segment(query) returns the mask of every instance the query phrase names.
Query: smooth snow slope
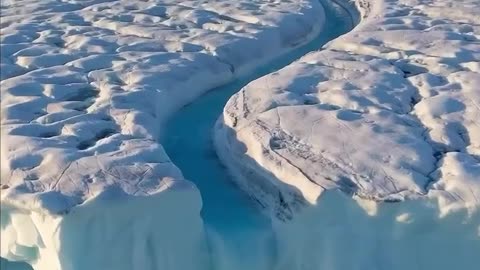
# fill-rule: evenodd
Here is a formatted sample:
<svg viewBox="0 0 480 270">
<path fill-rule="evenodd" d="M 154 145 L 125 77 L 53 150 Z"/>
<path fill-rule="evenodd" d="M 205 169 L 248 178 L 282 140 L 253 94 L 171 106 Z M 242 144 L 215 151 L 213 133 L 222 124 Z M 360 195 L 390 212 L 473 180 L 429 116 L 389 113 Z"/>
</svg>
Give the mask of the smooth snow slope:
<svg viewBox="0 0 480 270">
<path fill-rule="evenodd" d="M 291 256 L 284 261 L 292 269 L 459 269 L 476 269 L 480 262 L 480 92 L 480 1 L 376 0 L 360 0 L 356 2 L 362 13 L 362 21 L 353 31 L 329 43 L 323 51 L 311 53 L 283 69 L 250 83 L 230 99 L 217 123 L 215 139 L 218 154 L 236 177 L 237 183 L 264 208 L 276 223 L 279 245 L 291 247 Z"/>
<path fill-rule="evenodd" d="M 206 91 L 233 80 L 237 76 L 309 40 L 320 31 L 324 19 L 323 10 L 316 0 L 275 1 L 175 1 L 171 0 L 143 1 L 104 1 L 100 0 L 68 1 L 39 0 L 21 1 L 1 1 L 1 196 L 2 223 L 1 256 L 10 260 L 26 261 L 38 269 L 92 269 L 94 265 L 103 269 L 133 269 L 134 264 L 142 269 L 196 269 L 207 265 L 203 225 L 199 214 L 202 202 L 197 189 L 183 178 L 181 173 L 170 160 L 157 140 L 161 125 L 170 114 Z"/>
</svg>

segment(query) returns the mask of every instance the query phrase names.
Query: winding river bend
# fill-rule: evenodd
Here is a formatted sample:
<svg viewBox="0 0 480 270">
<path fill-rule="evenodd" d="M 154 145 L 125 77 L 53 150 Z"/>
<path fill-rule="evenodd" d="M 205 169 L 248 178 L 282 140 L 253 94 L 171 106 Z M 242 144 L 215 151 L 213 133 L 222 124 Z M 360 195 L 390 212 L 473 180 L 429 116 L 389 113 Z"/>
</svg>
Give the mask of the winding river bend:
<svg viewBox="0 0 480 270">
<path fill-rule="evenodd" d="M 210 91 L 172 116 L 164 128 L 165 132 L 160 140 L 171 159 L 182 171 L 186 179 L 194 182 L 201 192 L 203 203 L 202 217 L 207 230 L 213 263 L 218 269 L 226 270 L 235 269 L 272 269 L 278 255 L 274 248 L 274 240 L 269 220 L 256 210 L 254 203 L 244 194 L 234 186 L 226 169 L 222 166 L 215 153 L 212 138 L 213 127 L 217 119 L 222 113 L 223 107 L 231 96 L 251 81 L 280 69 L 311 51 L 319 50 L 327 42 L 353 29 L 355 22 L 349 10 L 332 0 L 320 0 L 325 10 L 326 19 L 324 28 L 316 38 L 308 43 L 258 68 L 228 84 Z"/>
<path fill-rule="evenodd" d="M 253 202 L 244 194 L 234 186 L 227 171 L 221 164 L 216 155 L 212 141 L 212 134 L 214 125 L 228 99 L 248 83 L 260 77 L 278 70 L 298 59 L 309 52 L 319 50 L 327 42 L 351 30 L 355 26 L 355 21 L 349 10 L 339 4 L 334 0 L 320 0 L 325 10 L 325 26 L 315 39 L 270 62 L 256 69 L 228 84 L 212 90 L 178 112 L 172 117 L 164 128 L 166 132 L 162 135 L 161 142 L 171 159 L 182 171 L 186 179 L 194 182 L 201 192 L 203 202 L 202 215 L 207 231 L 210 250 L 212 257 L 212 265 L 219 270 L 271 270 L 280 256 L 276 250 L 270 221 L 257 210 Z M 1 269 L 20 270 L 31 269 L 28 265 L 21 263 L 12 263 L 1 259 Z"/>
</svg>

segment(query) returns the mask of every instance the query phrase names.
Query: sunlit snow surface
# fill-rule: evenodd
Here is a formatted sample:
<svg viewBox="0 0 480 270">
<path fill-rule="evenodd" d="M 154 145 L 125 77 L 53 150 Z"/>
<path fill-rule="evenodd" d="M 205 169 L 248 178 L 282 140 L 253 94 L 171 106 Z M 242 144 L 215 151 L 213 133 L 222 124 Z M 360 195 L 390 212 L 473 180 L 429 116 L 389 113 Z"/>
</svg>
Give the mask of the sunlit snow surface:
<svg viewBox="0 0 480 270">
<path fill-rule="evenodd" d="M 410 1 L 364 0 L 357 2 L 364 19 L 353 32 L 329 44 L 324 52 L 310 54 L 292 65 L 248 85 L 228 103 L 215 131 L 216 150 L 247 195 L 242 195 L 217 160 L 210 143 L 211 129 L 227 97 L 260 74 L 273 71 L 322 43 L 315 42 L 284 59 L 248 75 L 251 69 L 312 38 L 324 24 L 323 10 L 316 0 L 278 1 L 48 1 L 2 1 L 1 88 L 2 116 L 1 159 L 2 193 L 2 257 L 33 263 L 37 269 L 196 269 L 316 269 L 470 269 L 480 264 L 479 187 L 479 70 L 478 19 L 480 3 L 475 0 Z M 171 114 L 206 91 L 234 80 L 240 74 L 245 76 L 217 92 L 213 92 L 171 118 L 166 130 L 163 124 Z M 345 22 L 329 20 L 325 40 L 344 30 Z M 267 215 L 262 217 L 246 197 L 253 197 Z M 196 186 L 189 184 L 168 156 Z M 161 133 L 167 152 L 156 142 Z"/>
<path fill-rule="evenodd" d="M 319 32 L 324 21 L 323 10 L 317 1 L 181 1 L 65 1 L 39 0 L 35 1 L 2 1 L 1 36 L 1 162 L 2 238 L 1 256 L 11 260 L 27 261 L 38 269 L 52 270 L 61 269 L 200 269 L 209 265 L 203 224 L 199 214 L 202 204 L 198 191 L 171 162 L 157 139 L 163 123 L 167 116 L 206 91 L 230 81 L 236 76 L 310 39 Z"/>
<path fill-rule="evenodd" d="M 473 211 L 479 206 L 480 190 L 479 162 L 480 144 L 480 109 L 479 72 L 480 46 L 478 39 L 480 28 L 476 23 L 480 10 L 479 1 L 424 1 L 362 1 L 365 18 L 354 31 L 333 41 L 323 51 L 309 54 L 278 72 L 270 74 L 251 83 L 231 98 L 226 106 L 223 117 L 226 127 L 233 129 L 238 140 L 246 145 L 247 154 L 285 183 L 297 187 L 307 200 L 314 202 L 322 190 L 339 189 L 366 199 L 381 201 L 393 201 L 426 197 L 437 198 L 443 215 L 450 209 L 464 208 Z"/>
<path fill-rule="evenodd" d="M 329 43 L 323 51 L 309 54 L 280 70 L 250 83 L 229 100 L 216 126 L 215 139 L 218 154 L 234 175 L 238 185 L 257 201 L 274 220 L 282 220 L 276 231 L 281 234 L 279 246 L 291 247 L 291 257 L 298 259 L 295 269 L 383 269 L 472 269 L 480 266 L 480 84 L 479 1 L 401 1 L 357 1 L 364 19 L 353 31 Z"/>
</svg>

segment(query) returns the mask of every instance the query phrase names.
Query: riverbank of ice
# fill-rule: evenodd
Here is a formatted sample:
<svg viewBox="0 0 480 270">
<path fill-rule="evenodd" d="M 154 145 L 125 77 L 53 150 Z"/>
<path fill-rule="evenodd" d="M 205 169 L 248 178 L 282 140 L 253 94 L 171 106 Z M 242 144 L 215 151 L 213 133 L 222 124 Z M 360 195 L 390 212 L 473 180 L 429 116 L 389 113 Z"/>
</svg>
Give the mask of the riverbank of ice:
<svg viewBox="0 0 480 270">
<path fill-rule="evenodd" d="M 237 184 L 259 203 L 273 220 L 279 220 L 278 239 L 284 239 L 284 247 L 291 247 L 291 257 L 285 256 L 286 269 L 317 269 L 321 267 L 336 269 L 469 269 L 480 263 L 475 251 L 480 249 L 480 158 L 479 91 L 480 29 L 476 20 L 480 11 L 478 1 L 356 1 L 363 18 L 359 25 L 351 32 L 331 42 L 321 51 L 311 53 L 279 71 L 253 81 L 230 99 L 217 123 L 216 132 L 217 153 L 237 178 Z"/>
<path fill-rule="evenodd" d="M 202 244 L 203 230 L 200 214 L 201 200 L 197 189 L 187 181 L 168 157 L 157 140 L 163 123 L 167 117 L 208 90 L 231 81 L 237 76 L 311 39 L 320 31 L 324 19 L 322 7 L 316 0 L 276 1 L 181 1 L 161 0 L 144 2 L 91 0 L 85 1 L 2 1 L 1 72 L 1 157 L 2 257 L 12 260 L 26 261 L 38 269 L 92 269 L 93 265 L 100 265 L 102 269 L 134 269 L 134 265 L 144 269 L 195 269 L 205 266 Z"/>
</svg>

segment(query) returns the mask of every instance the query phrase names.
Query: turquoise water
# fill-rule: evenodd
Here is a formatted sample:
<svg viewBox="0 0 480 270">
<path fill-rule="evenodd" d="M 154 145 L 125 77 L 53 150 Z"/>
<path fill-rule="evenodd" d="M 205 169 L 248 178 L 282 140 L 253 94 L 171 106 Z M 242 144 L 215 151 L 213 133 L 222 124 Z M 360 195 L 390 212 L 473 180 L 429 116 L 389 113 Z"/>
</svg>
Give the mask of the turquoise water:
<svg viewBox="0 0 480 270">
<path fill-rule="evenodd" d="M 213 128 L 217 119 L 222 113 L 223 108 L 230 97 L 251 81 L 280 69 L 309 52 L 318 50 L 327 42 L 350 30 L 353 26 L 354 20 L 345 9 L 337 5 L 324 5 L 326 16 L 326 24 L 324 29 L 315 40 L 283 56 L 224 86 L 216 88 L 174 114 L 164 129 L 161 141 L 171 159 L 182 171 L 186 179 L 194 182 L 201 192 L 203 203 L 202 217 L 208 230 L 213 236 L 211 247 L 214 257 L 227 256 L 231 264 L 235 264 L 235 268 L 242 269 L 263 269 L 258 264 L 259 260 L 266 260 L 265 255 L 275 261 L 275 253 L 268 241 L 273 241 L 270 223 L 255 207 L 254 203 L 234 185 L 229 174 L 217 158 L 213 145 L 212 136 Z M 229 255 L 235 253 L 235 258 Z M 265 261 L 265 265 L 272 265 Z"/>
<path fill-rule="evenodd" d="M 2 258 L 0 258 L 0 269 L 5 270 L 30 270 L 32 269 L 28 264 L 16 262 L 11 262 L 6 260 Z"/>
<path fill-rule="evenodd" d="M 249 82 L 285 66 L 311 51 L 319 50 L 327 42 L 350 30 L 354 24 L 352 17 L 345 9 L 337 5 L 324 5 L 326 16 L 325 28 L 316 39 L 273 61 L 226 85 L 212 90 L 194 102 L 186 106 L 174 115 L 164 128 L 165 132 L 162 136 L 161 141 L 171 159 L 182 171 L 186 179 L 194 182 L 202 194 L 203 204 L 202 217 L 207 229 L 214 264 L 221 270 L 229 269 L 257 269 L 268 270 L 276 259 L 270 222 L 256 209 L 254 204 L 247 196 L 234 186 L 231 177 L 218 160 L 212 142 L 212 133 L 215 122 L 220 115 L 227 100 Z M 31 268 L 24 264 L 8 262 L 1 259 L 1 269 L 10 270 L 23 270 Z"/>
</svg>

